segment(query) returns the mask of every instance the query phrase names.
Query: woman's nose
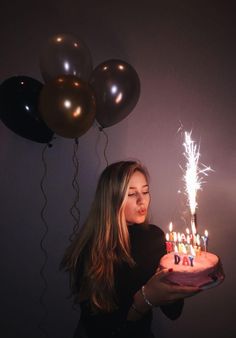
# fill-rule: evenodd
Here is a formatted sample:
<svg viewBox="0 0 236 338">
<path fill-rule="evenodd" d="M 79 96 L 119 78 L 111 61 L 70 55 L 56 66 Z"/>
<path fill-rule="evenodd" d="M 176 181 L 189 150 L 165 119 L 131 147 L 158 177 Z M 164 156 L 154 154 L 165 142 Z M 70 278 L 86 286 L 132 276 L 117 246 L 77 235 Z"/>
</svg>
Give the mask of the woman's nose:
<svg viewBox="0 0 236 338">
<path fill-rule="evenodd" d="M 138 193 L 137 196 L 137 203 L 140 204 L 144 203 L 144 196 L 140 193 Z"/>
</svg>

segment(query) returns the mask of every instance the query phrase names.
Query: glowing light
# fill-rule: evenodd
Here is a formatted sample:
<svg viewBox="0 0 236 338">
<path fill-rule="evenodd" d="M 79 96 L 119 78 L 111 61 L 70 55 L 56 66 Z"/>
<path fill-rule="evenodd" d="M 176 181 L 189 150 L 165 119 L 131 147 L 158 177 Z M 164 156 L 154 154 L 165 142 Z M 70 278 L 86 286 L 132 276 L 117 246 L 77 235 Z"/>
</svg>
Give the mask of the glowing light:
<svg viewBox="0 0 236 338">
<path fill-rule="evenodd" d="M 25 105 L 25 108 L 28 112 L 30 110 L 29 106 Z"/>
<path fill-rule="evenodd" d="M 73 116 L 76 117 L 80 115 L 82 111 L 81 107 L 79 105 L 73 113 Z"/>
<path fill-rule="evenodd" d="M 64 102 L 64 106 L 67 108 L 71 108 L 71 101 L 69 100 L 65 100 Z"/>
<path fill-rule="evenodd" d="M 115 101 L 117 104 L 121 101 L 123 96 L 122 93 L 119 93 L 116 98 Z"/>
<path fill-rule="evenodd" d="M 120 70 L 124 70 L 124 66 L 122 65 L 118 65 L 118 67 Z"/>
<path fill-rule="evenodd" d="M 67 72 L 70 68 L 70 66 L 69 62 L 65 61 L 64 64 L 64 68 Z"/>
<path fill-rule="evenodd" d="M 56 38 L 57 43 L 58 42 L 61 42 L 62 40 L 62 36 L 61 38 L 60 36 Z"/>
<path fill-rule="evenodd" d="M 116 85 L 112 85 L 111 89 L 111 93 L 114 94 L 116 94 L 118 90 L 117 86 Z"/>
<path fill-rule="evenodd" d="M 202 184 L 204 183 L 203 178 L 201 175 L 208 176 L 208 172 L 213 170 L 208 166 L 202 164 L 202 168 L 199 167 L 200 149 L 199 145 L 196 145 L 194 141 L 191 138 L 191 132 L 185 132 L 185 140 L 183 144 L 185 150 L 184 155 L 187 161 L 185 170 L 186 169 L 184 174 L 183 179 L 185 183 L 185 191 L 188 198 L 188 202 L 192 216 L 196 213 L 197 203 L 196 199 L 198 190 L 202 190 Z"/>
</svg>

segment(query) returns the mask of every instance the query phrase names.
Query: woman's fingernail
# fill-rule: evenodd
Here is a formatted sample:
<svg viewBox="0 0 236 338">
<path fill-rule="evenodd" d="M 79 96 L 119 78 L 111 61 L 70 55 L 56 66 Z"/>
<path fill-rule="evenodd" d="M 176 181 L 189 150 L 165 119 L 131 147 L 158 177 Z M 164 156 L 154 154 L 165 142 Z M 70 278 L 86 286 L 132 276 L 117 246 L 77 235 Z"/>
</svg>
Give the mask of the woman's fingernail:
<svg viewBox="0 0 236 338">
<path fill-rule="evenodd" d="M 168 271 L 168 272 L 172 272 L 173 270 L 173 268 L 169 268 Z"/>
</svg>

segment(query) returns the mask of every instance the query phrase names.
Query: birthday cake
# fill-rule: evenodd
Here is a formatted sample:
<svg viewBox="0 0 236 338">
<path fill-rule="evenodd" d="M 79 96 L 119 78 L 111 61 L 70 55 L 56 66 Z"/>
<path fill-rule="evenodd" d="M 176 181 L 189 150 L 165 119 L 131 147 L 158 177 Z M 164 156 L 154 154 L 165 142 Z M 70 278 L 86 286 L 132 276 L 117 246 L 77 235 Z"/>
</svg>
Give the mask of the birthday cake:
<svg viewBox="0 0 236 338">
<path fill-rule="evenodd" d="M 203 252 L 199 255 L 197 257 L 193 257 L 189 255 L 175 253 L 174 251 L 163 256 L 160 261 L 160 268 L 174 269 L 169 275 L 168 273 L 167 281 L 176 284 L 184 286 L 192 286 L 201 287 L 209 285 L 214 285 L 212 284 L 220 281 L 221 277 L 221 272 L 220 261 L 218 256 L 212 253 L 208 252 Z"/>
<path fill-rule="evenodd" d="M 188 227 L 185 233 L 178 233 L 174 231 L 172 221 L 170 224 L 169 231 L 166 235 L 166 250 L 167 254 L 162 257 L 160 261 L 160 268 L 173 269 L 166 278 L 168 282 L 184 286 L 195 286 L 204 289 L 217 285 L 224 280 L 224 272 L 218 256 L 208 251 L 208 231 L 205 230 L 204 235 L 200 235 L 197 222 L 196 209 L 198 204 L 196 199 L 197 191 L 201 189 L 201 186 L 204 181 L 200 174 L 207 176 L 207 172 L 213 170 L 209 167 L 204 165 L 198 166 L 200 155 L 199 148 L 191 138 L 191 133 L 185 132 L 184 150 L 184 156 L 186 160 L 185 168 L 183 178 L 185 185 L 184 191 L 188 198 L 188 205 L 190 209 L 191 221 L 190 219 L 191 229 L 191 233 Z M 188 224 L 187 220 L 185 218 L 185 224 Z"/>
</svg>

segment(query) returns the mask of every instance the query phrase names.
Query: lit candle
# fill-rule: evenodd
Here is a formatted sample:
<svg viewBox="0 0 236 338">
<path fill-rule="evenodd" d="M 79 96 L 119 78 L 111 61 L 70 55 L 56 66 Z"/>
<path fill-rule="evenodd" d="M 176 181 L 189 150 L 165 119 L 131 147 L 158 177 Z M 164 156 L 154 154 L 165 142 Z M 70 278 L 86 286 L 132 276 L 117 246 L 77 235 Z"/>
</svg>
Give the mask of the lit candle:
<svg viewBox="0 0 236 338">
<path fill-rule="evenodd" d="M 190 235 L 190 231 L 189 228 L 186 228 L 187 238 L 187 242 L 189 238 L 189 244 L 192 244 L 193 246 L 193 234 L 191 233 Z"/>
<path fill-rule="evenodd" d="M 197 256 L 201 255 L 201 250 L 200 241 L 200 237 L 198 233 L 196 236 L 196 245 L 194 247 L 196 253 L 196 257 Z"/>
<path fill-rule="evenodd" d="M 183 254 L 187 254 L 187 251 L 186 246 L 183 242 L 182 245 L 182 252 Z"/>
<path fill-rule="evenodd" d="M 177 239 L 177 233 L 175 232 L 173 232 L 173 240 L 175 243 L 176 245 Z"/>
<path fill-rule="evenodd" d="M 166 234 L 165 238 L 166 236 L 166 241 L 169 241 L 169 237 L 170 237 L 169 233 L 166 233 Z"/>
<path fill-rule="evenodd" d="M 173 241 L 174 240 L 173 235 L 173 224 L 171 221 L 169 224 L 170 237 L 170 241 Z"/>
<path fill-rule="evenodd" d="M 178 231 L 177 236 L 179 244 L 182 240 L 181 235 Z"/>
<path fill-rule="evenodd" d="M 194 266 L 194 257 L 196 256 L 195 251 L 192 245 L 190 245 L 190 253 L 189 257 L 191 264 L 191 266 Z"/>
<path fill-rule="evenodd" d="M 178 245 L 178 249 L 179 253 L 182 253 L 182 249 L 181 234 L 179 233 L 177 233 Z"/>
<path fill-rule="evenodd" d="M 195 251 L 192 245 L 190 245 L 190 250 L 191 256 L 194 256 L 195 258 L 196 254 Z"/>
<path fill-rule="evenodd" d="M 166 250 L 168 254 L 169 252 L 173 251 L 172 246 L 172 242 L 169 241 L 170 237 L 169 233 L 167 233 L 166 236 Z"/>
<path fill-rule="evenodd" d="M 186 242 L 185 246 L 186 246 L 187 253 L 190 253 L 190 235 L 188 227 L 186 230 L 187 235 L 186 238 Z"/>
<path fill-rule="evenodd" d="M 181 236 L 181 241 L 184 243 L 186 243 L 186 237 L 184 233 L 182 233 Z"/>
<path fill-rule="evenodd" d="M 202 236 L 202 237 L 204 244 L 204 251 L 206 252 L 207 251 L 208 237 L 208 231 L 206 230 L 205 229 L 204 236 Z"/>
</svg>

